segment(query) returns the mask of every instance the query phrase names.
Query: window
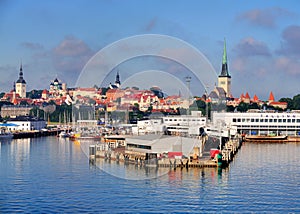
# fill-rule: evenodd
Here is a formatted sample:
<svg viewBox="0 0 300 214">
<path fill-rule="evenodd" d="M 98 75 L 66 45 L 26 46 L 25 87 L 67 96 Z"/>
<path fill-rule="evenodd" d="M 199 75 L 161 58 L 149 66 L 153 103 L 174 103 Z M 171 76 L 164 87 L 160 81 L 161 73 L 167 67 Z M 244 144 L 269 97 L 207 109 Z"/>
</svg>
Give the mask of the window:
<svg viewBox="0 0 300 214">
<path fill-rule="evenodd" d="M 236 118 L 234 118 L 233 117 L 232 122 L 236 122 Z"/>
<path fill-rule="evenodd" d="M 273 122 L 273 119 L 269 119 L 269 122 Z"/>
</svg>

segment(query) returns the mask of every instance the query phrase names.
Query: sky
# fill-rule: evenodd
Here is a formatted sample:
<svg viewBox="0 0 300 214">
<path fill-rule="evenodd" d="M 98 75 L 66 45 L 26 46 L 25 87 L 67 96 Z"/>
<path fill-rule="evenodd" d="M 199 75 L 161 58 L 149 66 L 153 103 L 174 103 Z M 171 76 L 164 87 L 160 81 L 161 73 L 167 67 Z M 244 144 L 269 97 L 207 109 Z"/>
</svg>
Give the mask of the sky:
<svg viewBox="0 0 300 214">
<path fill-rule="evenodd" d="M 237 97 L 248 92 L 252 98 L 256 94 L 261 100 L 266 100 L 272 90 L 276 100 L 285 97 L 292 97 L 300 93 L 299 87 L 300 73 L 300 4 L 298 0 L 276 1 L 239 1 L 235 0 L 221 1 L 210 0 L 204 1 L 151 0 L 147 1 L 133 0 L 75 0 L 71 1 L 63 0 L 58 1 L 18 0 L 0 0 L 0 92 L 9 92 L 13 87 L 13 82 L 17 80 L 21 62 L 23 67 L 24 78 L 27 83 L 27 91 L 35 89 L 48 89 L 51 82 L 56 78 L 67 83 L 68 87 L 78 86 L 78 77 L 84 78 L 81 74 L 87 63 L 91 62 L 95 55 L 111 45 L 137 35 L 163 35 L 178 39 L 179 43 L 184 42 L 197 50 L 213 67 L 217 76 L 221 72 L 224 38 L 226 42 L 229 72 L 232 78 L 232 96 Z M 179 93 L 177 87 L 186 83 L 185 76 L 192 76 L 190 87 L 193 94 L 201 96 L 205 89 L 204 85 L 200 87 L 202 81 L 186 67 L 177 62 L 173 62 L 171 58 L 164 59 L 160 56 L 155 58 L 146 56 L 142 57 L 133 57 L 125 61 L 118 62 L 115 67 L 101 73 L 106 78 L 103 82 L 95 80 L 96 85 L 113 83 L 116 73 L 120 72 L 121 82 L 127 82 L 134 76 L 140 76 L 139 72 L 147 74 L 140 86 L 157 85 L 164 90 L 167 85 L 172 85 L 174 90 L 167 93 Z M 163 79 L 171 75 L 164 75 L 160 76 L 158 70 L 162 73 L 168 73 L 173 75 L 177 81 L 173 81 L 173 77 L 156 83 L 155 79 Z M 174 48 L 173 51 L 188 58 L 189 55 Z M 108 56 L 113 59 L 120 54 L 118 51 Z M 152 81 L 148 74 L 151 70 L 155 71 Z M 123 47 L 122 51 L 132 51 L 132 47 Z M 210 91 L 215 85 L 210 82 L 207 87 Z M 129 45 L 121 42 L 123 46 Z M 145 47 L 141 44 L 140 49 Z"/>
</svg>

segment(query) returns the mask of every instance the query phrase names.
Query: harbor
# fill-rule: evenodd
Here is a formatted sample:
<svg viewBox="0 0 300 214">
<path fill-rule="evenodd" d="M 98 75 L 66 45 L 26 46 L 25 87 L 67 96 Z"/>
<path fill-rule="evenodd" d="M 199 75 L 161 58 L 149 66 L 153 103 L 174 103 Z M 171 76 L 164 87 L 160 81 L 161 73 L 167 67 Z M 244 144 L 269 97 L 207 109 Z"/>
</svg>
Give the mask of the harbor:
<svg viewBox="0 0 300 214">
<path fill-rule="evenodd" d="M 86 142 L 81 140 L 80 144 L 67 138 L 62 139 L 55 136 L 31 138 L 12 139 L 7 143 L 2 141 L 1 146 L 0 166 L 1 170 L 0 177 L 4 198 L 0 209 L 0 213 L 28 212 L 33 213 L 37 212 L 48 213 L 73 212 L 105 213 L 112 210 L 111 206 L 112 200 L 117 200 L 112 212 L 125 213 L 138 213 L 142 210 L 146 212 L 170 213 L 174 211 L 174 206 L 182 212 L 186 213 L 190 212 L 199 213 L 221 212 L 230 213 L 235 212 L 242 213 L 246 210 L 255 213 L 262 213 L 266 211 L 275 213 L 279 210 L 288 210 L 293 213 L 297 213 L 299 209 L 297 205 L 300 199 L 295 192 L 295 188 L 299 182 L 299 157 L 300 147 L 292 143 L 282 144 L 259 144 L 247 143 L 242 145 L 228 168 L 223 169 L 219 167 L 187 167 L 173 169 L 168 167 L 144 167 L 139 165 L 118 163 L 112 160 L 98 159 L 96 165 L 88 164 L 87 155 L 80 149 Z M 165 172 L 160 176 L 155 176 L 153 170 Z M 137 180 L 141 177 L 147 180 Z M 100 165 L 103 161 L 106 165 Z"/>
</svg>

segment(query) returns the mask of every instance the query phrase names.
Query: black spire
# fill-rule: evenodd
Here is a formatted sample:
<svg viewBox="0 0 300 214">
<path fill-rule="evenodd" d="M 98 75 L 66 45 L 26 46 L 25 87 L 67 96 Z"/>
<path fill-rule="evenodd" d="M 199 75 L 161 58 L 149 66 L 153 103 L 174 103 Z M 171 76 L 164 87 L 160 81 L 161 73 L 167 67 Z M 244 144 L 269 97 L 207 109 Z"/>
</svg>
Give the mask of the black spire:
<svg viewBox="0 0 300 214">
<path fill-rule="evenodd" d="M 22 62 L 20 66 L 19 78 L 16 83 L 21 83 L 26 84 L 26 82 L 23 78 L 22 64 Z"/>
<path fill-rule="evenodd" d="M 119 73 L 119 72 L 118 70 L 116 77 L 115 85 L 116 84 L 121 85 Z"/>
</svg>

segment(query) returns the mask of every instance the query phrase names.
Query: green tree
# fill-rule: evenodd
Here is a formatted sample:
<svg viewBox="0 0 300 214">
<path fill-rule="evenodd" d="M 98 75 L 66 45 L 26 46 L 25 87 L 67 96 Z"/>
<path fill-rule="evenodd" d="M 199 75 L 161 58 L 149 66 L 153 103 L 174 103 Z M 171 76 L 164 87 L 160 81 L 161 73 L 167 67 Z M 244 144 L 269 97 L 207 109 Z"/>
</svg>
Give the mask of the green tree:
<svg viewBox="0 0 300 214">
<path fill-rule="evenodd" d="M 299 94 L 293 97 L 293 109 L 298 110 L 300 110 L 300 94 Z"/>
<path fill-rule="evenodd" d="M 252 103 L 248 105 L 248 109 L 260 109 L 259 105 L 256 103 Z"/>
<path fill-rule="evenodd" d="M 293 99 L 289 98 L 282 98 L 278 100 L 280 101 L 278 102 L 286 102 L 287 104 L 287 109 L 291 109 L 289 110 L 293 109 Z"/>
<path fill-rule="evenodd" d="M 42 94 L 42 91 L 44 90 L 34 90 L 36 89 L 33 90 L 29 92 L 28 91 L 26 96 L 31 99 L 37 99 L 41 98 Z"/>
<path fill-rule="evenodd" d="M 242 102 L 237 106 L 237 110 L 240 112 L 247 112 L 247 111 L 249 108 L 249 104 L 247 103 Z"/>
<path fill-rule="evenodd" d="M 22 106 L 28 106 L 29 105 L 27 101 L 23 100 L 20 102 L 21 107 Z"/>
</svg>

